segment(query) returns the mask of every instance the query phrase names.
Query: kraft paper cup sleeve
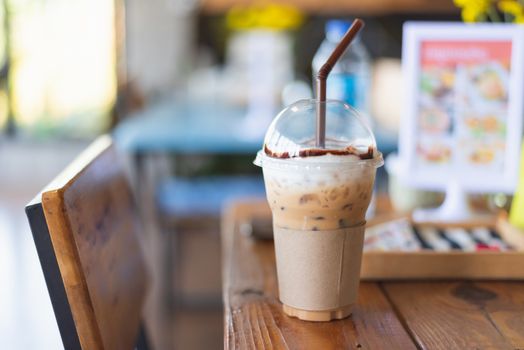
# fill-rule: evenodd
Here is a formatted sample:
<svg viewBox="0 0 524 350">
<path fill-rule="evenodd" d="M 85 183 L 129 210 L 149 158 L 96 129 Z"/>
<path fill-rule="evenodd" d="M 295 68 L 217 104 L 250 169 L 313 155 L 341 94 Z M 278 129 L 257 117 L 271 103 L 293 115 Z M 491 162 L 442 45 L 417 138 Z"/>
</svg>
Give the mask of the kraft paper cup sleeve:
<svg viewBox="0 0 524 350">
<path fill-rule="evenodd" d="M 356 227 L 326 231 L 304 231 L 275 228 L 275 244 L 279 292 L 281 303 L 297 309 L 313 311 L 324 311 L 347 307 L 356 302 L 359 281 L 365 224 Z"/>
</svg>

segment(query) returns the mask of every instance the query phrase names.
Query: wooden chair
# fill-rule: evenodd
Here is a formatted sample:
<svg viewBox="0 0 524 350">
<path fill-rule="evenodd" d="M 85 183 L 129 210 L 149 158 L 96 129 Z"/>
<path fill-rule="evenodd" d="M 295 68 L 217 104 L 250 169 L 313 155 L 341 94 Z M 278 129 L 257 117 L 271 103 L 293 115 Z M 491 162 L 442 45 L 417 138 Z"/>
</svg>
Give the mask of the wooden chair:
<svg viewBox="0 0 524 350">
<path fill-rule="evenodd" d="M 109 136 L 103 136 L 97 140 L 27 206 L 26 211 L 65 349 L 147 349 L 147 341 L 141 325 L 142 309 L 144 302 L 148 277 L 137 236 L 141 229 L 131 192 Z"/>
</svg>

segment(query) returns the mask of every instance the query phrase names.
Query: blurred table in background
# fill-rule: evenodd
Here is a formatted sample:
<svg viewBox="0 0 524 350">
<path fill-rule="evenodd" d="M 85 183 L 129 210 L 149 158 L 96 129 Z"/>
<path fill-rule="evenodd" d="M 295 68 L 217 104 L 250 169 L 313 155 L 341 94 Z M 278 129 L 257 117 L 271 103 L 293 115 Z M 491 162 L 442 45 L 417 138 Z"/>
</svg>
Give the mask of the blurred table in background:
<svg viewBox="0 0 524 350">
<path fill-rule="evenodd" d="M 270 217 L 270 210 L 265 201 L 244 201 L 231 206 L 225 211 L 222 219 L 223 289 L 224 311 L 224 345 L 226 349 L 262 348 L 269 347 L 279 349 L 336 349 L 340 348 L 387 349 L 523 349 L 524 343 L 524 282 L 454 281 L 401 281 L 363 282 L 360 286 L 358 300 L 351 317 L 337 321 L 316 323 L 303 321 L 286 316 L 283 312 L 278 297 L 274 249 L 273 240 L 255 240 L 241 233 L 241 225 L 253 217 Z M 387 202 L 380 198 L 377 202 L 377 212 L 390 210 Z"/>
<path fill-rule="evenodd" d="M 132 116 L 117 127 L 114 132 L 116 143 L 120 149 L 132 155 L 138 184 L 146 183 L 144 165 L 148 156 L 166 154 L 172 157 L 183 155 L 254 155 L 261 148 L 263 131 L 260 137 L 246 137 L 247 133 L 243 130 L 244 110 L 210 103 L 179 103 L 169 100 L 164 100 L 150 106 Z M 222 203 L 237 195 L 264 195 L 262 177 L 245 176 L 235 179 L 234 174 L 196 179 L 180 179 L 169 175 L 154 186 L 158 208 L 164 215 L 209 214 L 218 215 Z"/>
</svg>

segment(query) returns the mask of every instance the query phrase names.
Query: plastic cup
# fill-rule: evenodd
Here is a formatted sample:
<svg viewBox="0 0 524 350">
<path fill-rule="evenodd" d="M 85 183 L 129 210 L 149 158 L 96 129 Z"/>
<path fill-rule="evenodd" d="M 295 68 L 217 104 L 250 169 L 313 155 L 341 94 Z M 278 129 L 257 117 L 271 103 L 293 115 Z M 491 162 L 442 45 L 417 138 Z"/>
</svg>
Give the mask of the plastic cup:
<svg viewBox="0 0 524 350">
<path fill-rule="evenodd" d="M 355 110 L 342 102 L 329 100 L 326 103 L 326 149 L 315 149 L 315 100 L 302 100 L 284 109 L 274 120 L 267 132 L 263 150 L 259 151 L 255 163 L 263 168 L 267 199 L 272 211 L 279 294 L 285 314 L 309 321 L 327 321 L 350 316 L 352 305 L 356 302 L 360 273 L 360 267 L 363 247 L 366 211 L 371 199 L 376 169 L 383 164 L 382 155 L 377 151 L 374 136 Z"/>
</svg>

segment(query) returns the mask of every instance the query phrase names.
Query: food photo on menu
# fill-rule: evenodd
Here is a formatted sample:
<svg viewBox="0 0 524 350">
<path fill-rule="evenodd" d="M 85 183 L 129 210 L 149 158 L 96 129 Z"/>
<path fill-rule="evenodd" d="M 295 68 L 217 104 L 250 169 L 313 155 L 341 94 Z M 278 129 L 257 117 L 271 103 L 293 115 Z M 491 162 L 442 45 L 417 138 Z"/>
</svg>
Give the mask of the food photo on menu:
<svg viewBox="0 0 524 350">
<path fill-rule="evenodd" d="M 505 149 L 506 129 L 506 121 L 508 114 L 508 85 L 510 69 L 511 49 L 511 41 L 494 42 L 486 41 L 444 41 L 428 40 L 421 43 L 421 61 L 420 96 L 417 116 L 420 133 L 417 143 L 417 160 L 422 163 L 439 165 L 455 163 L 465 167 L 488 167 L 494 169 L 502 169 Z"/>
</svg>

